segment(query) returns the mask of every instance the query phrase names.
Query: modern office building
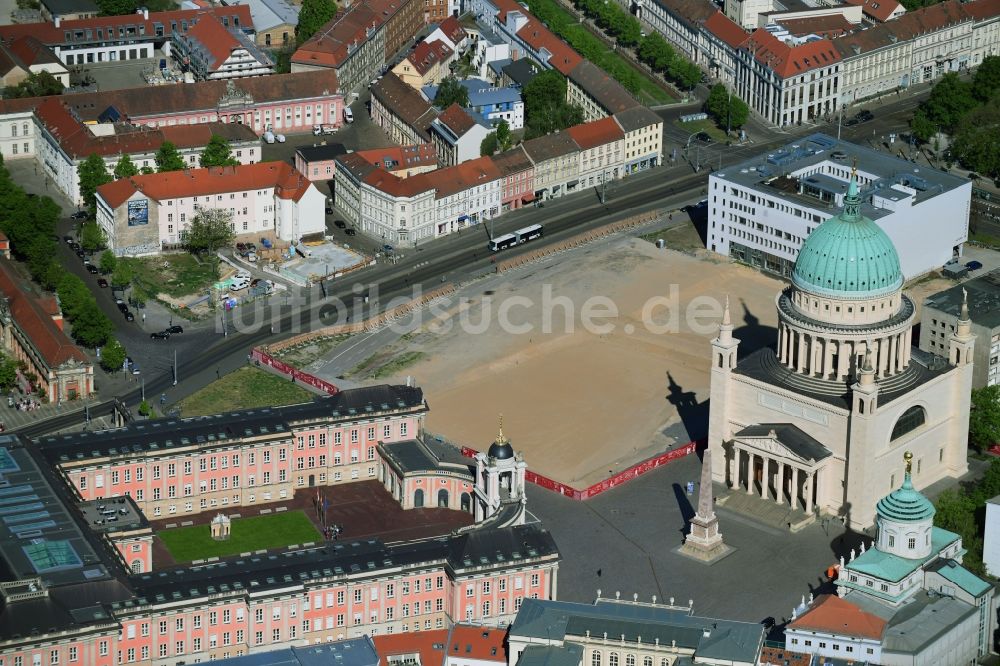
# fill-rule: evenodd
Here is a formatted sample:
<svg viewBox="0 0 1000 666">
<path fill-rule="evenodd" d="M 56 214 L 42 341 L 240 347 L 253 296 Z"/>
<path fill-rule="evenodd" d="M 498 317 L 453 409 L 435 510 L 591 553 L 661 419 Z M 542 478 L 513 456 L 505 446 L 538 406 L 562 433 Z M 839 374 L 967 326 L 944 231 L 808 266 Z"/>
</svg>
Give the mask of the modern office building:
<svg viewBox="0 0 1000 666">
<path fill-rule="evenodd" d="M 898 252 L 904 281 L 934 270 L 962 254 L 967 237 L 972 182 L 944 172 L 822 134 L 813 134 L 741 163 L 723 167 L 710 174 L 707 201 L 708 224 L 706 240 L 708 249 L 788 279 L 804 242 L 818 226 L 843 206 L 853 164 L 857 167 L 861 211 L 885 232 Z"/>
</svg>

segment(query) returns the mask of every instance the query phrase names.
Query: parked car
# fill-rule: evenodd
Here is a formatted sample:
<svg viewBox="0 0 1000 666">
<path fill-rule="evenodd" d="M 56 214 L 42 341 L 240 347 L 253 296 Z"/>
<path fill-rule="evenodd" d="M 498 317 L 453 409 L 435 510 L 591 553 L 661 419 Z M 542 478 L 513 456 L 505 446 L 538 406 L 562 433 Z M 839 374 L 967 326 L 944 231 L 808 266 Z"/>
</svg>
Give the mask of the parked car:
<svg viewBox="0 0 1000 666">
<path fill-rule="evenodd" d="M 95 266 L 92 264 L 88 263 L 84 265 L 87 272 L 91 274 L 95 274 L 95 275 L 99 273 L 99 269 Z"/>
<path fill-rule="evenodd" d="M 328 203 L 325 207 L 325 214 L 329 215 L 334 213 L 333 212 L 333 207 L 330 205 Z"/>
<path fill-rule="evenodd" d="M 127 310 L 123 313 L 126 321 L 130 322 L 134 321 L 134 316 L 132 312 Z"/>
<path fill-rule="evenodd" d="M 154 332 L 150 334 L 150 339 L 157 340 L 168 340 L 171 334 L 166 331 L 161 331 L 159 332 Z"/>
<path fill-rule="evenodd" d="M 973 271 L 978 270 L 983 268 L 983 264 L 981 262 L 973 260 L 966 263 L 965 266 L 969 271 Z"/>
<path fill-rule="evenodd" d="M 235 245 L 236 252 L 241 256 L 245 255 L 246 249 L 246 243 L 240 242 Z"/>
<path fill-rule="evenodd" d="M 342 220 L 336 220 L 334 223 L 335 227 L 339 228 L 340 229 L 345 229 L 346 227 L 346 223 Z"/>
<path fill-rule="evenodd" d="M 285 135 L 281 134 L 276 134 L 275 133 L 274 138 L 278 143 L 285 143 L 286 139 Z"/>
<path fill-rule="evenodd" d="M 104 278 L 98 278 L 97 283 L 98 287 L 101 288 L 107 288 L 109 285 L 108 281 Z"/>
<path fill-rule="evenodd" d="M 255 252 L 248 252 L 245 258 L 248 262 L 252 263 L 256 262 L 258 258 Z"/>
<path fill-rule="evenodd" d="M 387 244 L 386 244 L 382 246 L 382 251 L 386 254 L 392 254 L 394 250 L 392 246 Z"/>
<path fill-rule="evenodd" d="M 349 228 L 345 230 L 345 234 L 349 236 L 355 236 L 357 231 L 353 228 Z"/>
<path fill-rule="evenodd" d="M 345 107 L 343 111 L 344 120 L 348 123 L 353 123 L 354 119 L 353 110 L 349 107 Z"/>
<path fill-rule="evenodd" d="M 80 259 L 84 259 L 86 255 L 86 254 L 81 247 L 75 250 L 76 257 L 77 255 Z"/>
<path fill-rule="evenodd" d="M 76 243 L 75 242 L 72 236 L 68 235 L 67 235 L 63 237 L 65 242 L 69 245 L 72 246 Z"/>
<path fill-rule="evenodd" d="M 861 124 L 862 123 L 869 122 L 874 119 L 874 114 L 869 110 L 862 110 L 855 116 Z"/>
<path fill-rule="evenodd" d="M 230 291 L 240 291 L 249 287 L 250 283 L 249 279 L 237 279 L 232 282 L 229 288 Z"/>
<path fill-rule="evenodd" d="M 88 212 L 80 210 L 73 213 L 70 217 L 75 220 L 80 220 L 88 218 Z"/>
<path fill-rule="evenodd" d="M 166 333 L 173 334 L 183 334 L 183 327 L 179 325 L 170 325 L 165 331 Z"/>
<path fill-rule="evenodd" d="M 314 125 L 313 128 L 312 132 L 314 136 L 318 136 L 322 134 L 323 133 L 323 129 L 321 125 Z"/>
</svg>

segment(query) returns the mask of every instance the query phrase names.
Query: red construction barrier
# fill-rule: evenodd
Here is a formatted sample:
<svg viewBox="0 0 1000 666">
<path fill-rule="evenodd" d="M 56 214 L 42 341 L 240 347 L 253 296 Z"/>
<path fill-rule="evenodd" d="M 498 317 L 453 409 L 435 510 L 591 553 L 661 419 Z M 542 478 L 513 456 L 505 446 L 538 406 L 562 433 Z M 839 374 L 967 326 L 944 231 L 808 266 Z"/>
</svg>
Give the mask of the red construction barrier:
<svg viewBox="0 0 1000 666">
<path fill-rule="evenodd" d="M 304 372 L 275 358 L 258 348 L 253 348 L 251 352 L 251 359 L 255 364 L 266 366 L 296 381 L 309 385 L 330 395 L 335 395 L 341 391 L 338 387 L 326 381 Z"/>
<path fill-rule="evenodd" d="M 529 482 L 575 500 L 586 500 L 642 475 L 662 465 L 695 452 L 704 442 L 693 442 L 640 462 L 613 476 L 587 488 L 582 491 L 529 470 L 526 470 L 525 479 Z M 462 456 L 472 457 L 478 452 L 464 445 L 461 449 Z"/>
</svg>

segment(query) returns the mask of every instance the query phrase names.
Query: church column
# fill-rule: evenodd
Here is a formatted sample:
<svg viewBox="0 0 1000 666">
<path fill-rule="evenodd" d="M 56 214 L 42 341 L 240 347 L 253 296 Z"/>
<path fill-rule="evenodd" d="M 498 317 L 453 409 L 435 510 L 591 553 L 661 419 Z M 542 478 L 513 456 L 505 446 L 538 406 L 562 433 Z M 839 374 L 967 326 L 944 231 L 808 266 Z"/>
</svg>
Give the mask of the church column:
<svg viewBox="0 0 1000 666">
<path fill-rule="evenodd" d="M 827 339 L 825 349 L 826 351 L 826 355 L 824 364 L 823 377 L 828 378 L 835 372 L 834 363 L 834 355 L 837 343 L 831 339 Z"/>
<path fill-rule="evenodd" d="M 895 374 L 899 369 L 899 365 L 897 359 L 899 344 L 898 345 L 899 339 L 898 335 L 893 335 L 888 340 L 888 374 Z"/>
<path fill-rule="evenodd" d="M 777 350 L 779 362 L 784 362 L 784 354 L 786 335 L 786 328 L 783 324 L 779 323 L 779 334 Z"/>
<path fill-rule="evenodd" d="M 778 461 L 778 469 L 776 487 L 776 501 L 779 505 L 783 504 L 785 469 L 786 466 L 784 461 Z"/>
<path fill-rule="evenodd" d="M 728 487 L 735 488 L 738 484 L 738 480 L 736 475 L 738 472 L 739 452 L 734 443 L 732 451 L 732 455 L 727 462 L 727 478 L 726 482 Z"/>
<path fill-rule="evenodd" d="M 786 344 L 785 366 L 790 369 L 794 369 L 794 353 L 796 348 L 798 333 L 793 329 L 789 329 Z"/>
<path fill-rule="evenodd" d="M 747 451 L 747 470 L 746 475 L 747 481 L 746 492 L 749 494 L 753 494 L 754 490 L 753 485 L 755 477 L 755 454 L 748 450 Z"/>
<path fill-rule="evenodd" d="M 799 373 L 803 373 L 806 367 L 808 347 L 805 334 L 799 332 L 798 349 L 798 356 L 796 369 Z"/>
<path fill-rule="evenodd" d="M 909 328 L 905 330 L 902 337 L 903 349 L 903 367 L 906 367 L 910 361 L 912 345 L 912 328 Z"/>
<path fill-rule="evenodd" d="M 769 483 L 769 476 L 770 459 L 766 456 L 761 455 L 762 463 L 762 469 L 761 484 L 760 499 L 769 499 L 769 493 L 768 489 Z"/>
<path fill-rule="evenodd" d="M 845 379 L 849 370 L 849 363 L 852 353 L 851 348 L 851 344 L 842 339 L 838 343 L 837 381 Z"/>
<path fill-rule="evenodd" d="M 803 486 L 803 491 L 805 506 L 805 513 L 810 514 L 813 508 L 812 501 L 812 479 L 813 473 L 807 471 L 805 475 L 805 482 Z"/>
</svg>

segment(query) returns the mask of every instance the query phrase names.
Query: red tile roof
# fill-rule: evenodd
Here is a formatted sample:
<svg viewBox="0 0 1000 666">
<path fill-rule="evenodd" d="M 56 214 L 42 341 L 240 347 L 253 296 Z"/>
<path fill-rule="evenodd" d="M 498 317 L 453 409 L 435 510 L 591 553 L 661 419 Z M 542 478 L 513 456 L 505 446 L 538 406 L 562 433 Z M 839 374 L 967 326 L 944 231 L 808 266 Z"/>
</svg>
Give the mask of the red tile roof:
<svg viewBox="0 0 1000 666">
<path fill-rule="evenodd" d="M 605 118 L 571 127 L 566 130 L 580 148 L 584 150 L 610 143 L 614 141 L 624 139 L 624 132 L 614 118 L 609 116 Z"/>
<path fill-rule="evenodd" d="M 437 120 L 446 126 L 458 137 L 464 136 L 476 123 L 476 122 L 465 109 L 456 103 L 454 103 L 448 107 L 438 116 Z"/>
<path fill-rule="evenodd" d="M 433 144 L 426 143 L 422 144 L 403 146 L 394 146 L 360 151 L 356 151 L 354 154 L 376 167 L 389 171 L 393 171 L 430 166 L 436 166 L 437 162 L 436 150 Z M 386 167 L 386 161 L 390 162 L 390 167 Z"/>
<path fill-rule="evenodd" d="M 529 14 L 518 5 L 518 10 L 530 17 L 528 23 L 515 34 L 537 53 L 541 54 L 544 50 L 551 54 L 547 63 L 566 77 L 583 59 L 579 54 L 561 39 L 546 28 L 540 21 Z"/>
<path fill-rule="evenodd" d="M 972 0 L 964 5 L 965 11 L 977 20 L 982 20 L 1000 16 L 1000 0 Z"/>
<path fill-rule="evenodd" d="M 877 21 L 884 22 L 888 20 L 894 11 L 901 7 L 900 3 L 895 0 L 846 0 L 847 3 L 855 6 L 860 5 L 864 14 Z"/>
<path fill-rule="evenodd" d="M 782 78 L 788 78 L 802 74 L 815 69 L 832 65 L 841 60 L 840 53 L 829 40 L 815 40 L 794 47 L 786 44 L 761 27 L 751 34 L 745 46 L 759 62 L 772 70 Z"/>
<path fill-rule="evenodd" d="M 392 657 L 408 657 L 417 656 L 420 666 L 443 666 L 444 651 L 443 646 L 447 639 L 448 629 L 401 633 L 388 635 L 378 635 L 371 637 L 381 661 L 388 664 Z"/>
<path fill-rule="evenodd" d="M 450 39 L 452 43 L 456 44 L 467 37 L 467 33 L 457 18 L 453 16 L 450 16 L 437 27 Z"/>
<path fill-rule="evenodd" d="M 49 369 L 56 369 L 65 362 L 74 361 L 84 364 L 89 364 L 89 360 L 82 350 L 74 344 L 54 321 L 41 302 L 21 289 L 24 279 L 16 274 L 7 260 L 0 259 L 0 292 L 7 298 L 12 318 L 38 351 Z"/>
<path fill-rule="evenodd" d="M 447 60 L 453 54 L 453 50 L 444 42 L 440 40 L 436 40 L 430 43 L 425 41 L 418 44 L 407 58 L 407 59 L 418 73 L 423 76 L 435 66 Z"/>
<path fill-rule="evenodd" d="M 862 610 L 850 602 L 834 594 L 820 596 L 803 615 L 789 623 L 788 628 L 792 629 L 828 632 L 832 634 L 881 640 L 887 623 L 882 618 Z"/>
<path fill-rule="evenodd" d="M 721 11 L 716 11 L 713 15 L 706 20 L 704 26 L 709 32 L 734 49 L 740 47 L 749 39 L 749 35 L 736 23 L 729 18 Z"/>
<path fill-rule="evenodd" d="M 490 157 L 482 157 L 459 164 L 420 175 L 414 178 L 424 178 L 436 188 L 436 198 L 440 199 L 474 187 L 500 179 L 502 175 Z"/>
<path fill-rule="evenodd" d="M 102 30 L 132 27 L 136 29 L 134 34 L 120 37 L 116 34 L 114 40 L 135 39 L 144 37 L 152 41 L 156 32 L 155 23 L 162 27 L 164 38 L 169 40 L 172 34 L 172 21 L 181 30 L 185 20 L 189 26 L 203 18 L 212 17 L 221 22 L 225 16 L 232 26 L 238 21 L 240 27 L 252 29 L 253 25 L 249 5 L 234 5 L 202 9 L 180 10 L 161 12 L 151 12 L 146 20 L 141 13 L 63 21 L 58 28 L 51 22 L 19 24 L 0 26 L 0 38 L 7 42 L 25 36 L 33 36 L 46 45 L 59 45 L 71 43 L 66 41 L 66 34 L 90 30 L 95 36 L 97 30 Z M 139 34 L 139 26 L 143 27 L 144 35 Z M 93 36 L 87 42 L 93 41 Z"/>
<path fill-rule="evenodd" d="M 184 40 L 194 42 L 199 44 L 212 55 L 213 62 L 209 64 L 209 71 L 216 71 L 222 66 L 235 50 L 242 46 L 239 40 L 218 21 L 199 21 L 196 25 L 190 28 L 184 36 Z"/>
<path fill-rule="evenodd" d="M 161 201 L 178 198 L 274 188 L 278 197 L 298 201 L 312 185 L 310 181 L 300 174 L 288 162 L 262 162 L 253 164 L 230 167 L 203 168 L 135 176 L 103 185 L 97 191 L 98 195 L 113 208 L 120 206 L 134 194 L 139 192 L 157 201 Z"/>
<path fill-rule="evenodd" d="M 30 67 L 36 64 L 49 63 L 61 63 L 57 56 L 46 46 L 33 36 L 22 36 L 12 41 L 7 47 L 12 54 L 26 67 Z"/>
<path fill-rule="evenodd" d="M 215 122 L 190 125 L 169 126 L 157 129 L 119 125 L 115 134 L 104 136 L 96 136 L 64 105 L 62 96 L 45 97 L 35 110 L 36 118 L 58 143 L 60 147 L 70 158 L 84 159 L 92 153 L 105 157 L 112 155 L 148 153 L 156 151 L 164 141 L 170 141 L 180 148 L 199 148 L 207 145 L 213 134 L 219 134 L 230 141 L 257 141 L 256 134 L 248 126 Z"/>
<path fill-rule="evenodd" d="M 452 629 L 448 638 L 447 651 L 449 658 L 496 662 L 506 664 L 507 660 L 505 641 L 506 631 L 501 629 L 464 625 L 456 625 Z"/>
<path fill-rule="evenodd" d="M 362 43 L 368 38 L 367 31 L 381 25 L 384 19 L 364 4 L 356 4 L 347 10 L 341 10 L 315 35 L 296 50 L 292 57 L 292 63 L 331 67 L 338 67 L 347 59 L 348 51 L 353 45 Z"/>
</svg>

